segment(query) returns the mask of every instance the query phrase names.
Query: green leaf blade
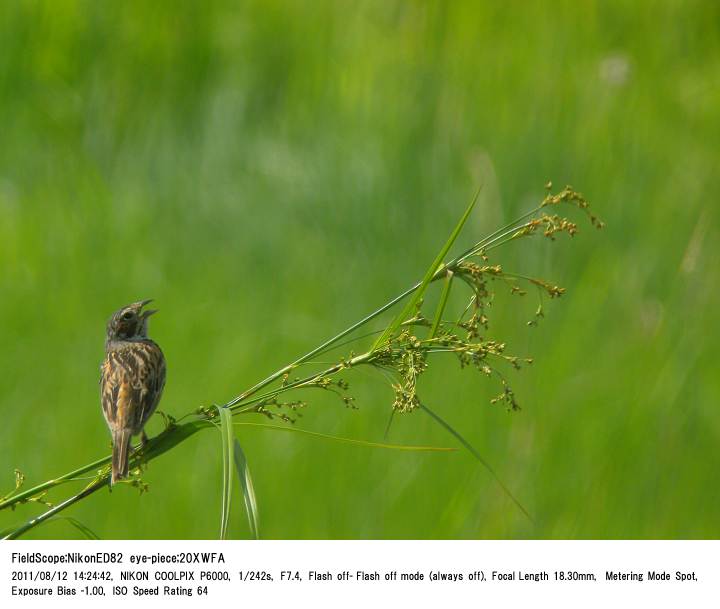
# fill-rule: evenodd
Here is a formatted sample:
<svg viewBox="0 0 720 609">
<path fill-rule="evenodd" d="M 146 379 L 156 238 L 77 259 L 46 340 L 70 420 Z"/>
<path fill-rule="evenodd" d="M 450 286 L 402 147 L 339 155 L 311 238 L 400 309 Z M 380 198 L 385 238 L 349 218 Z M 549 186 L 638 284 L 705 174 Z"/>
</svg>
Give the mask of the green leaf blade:
<svg viewBox="0 0 720 609">
<path fill-rule="evenodd" d="M 448 269 L 442 293 L 436 311 L 434 319 L 429 336 L 430 338 L 434 338 L 437 334 L 449 297 L 453 278 L 453 272 Z"/>
<path fill-rule="evenodd" d="M 392 321 L 383 332 L 373 345 L 372 352 L 382 345 L 394 334 L 422 297 L 433 278 L 443 262 L 443 260 L 459 235 L 477 201 L 481 189 L 478 189 L 477 193 L 469 205 L 448 239 L 426 272 L 419 288 L 415 291 L 402 310 Z"/>
<path fill-rule="evenodd" d="M 47 522 L 57 521 L 61 521 L 63 520 L 68 522 L 78 530 L 82 533 L 85 538 L 91 540 L 100 540 L 101 538 L 93 531 L 83 523 L 75 518 L 71 517 L 57 517 L 52 519 Z"/>
<path fill-rule="evenodd" d="M 232 493 L 234 451 L 235 445 L 231 411 L 227 408 L 223 407 L 218 407 L 218 411 L 221 424 L 220 427 L 222 447 L 223 475 L 220 539 L 227 539 L 228 526 L 229 522 Z"/>
<path fill-rule="evenodd" d="M 415 452 L 453 452 L 458 450 L 452 447 L 420 446 L 391 444 L 341 437 L 302 429 L 294 427 L 286 427 L 257 423 L 235 423 L 238 425 L 268 429 L 293 433 L 298 433 L 321 439 L 333 441 L 372 448 L 378 448 L 404 451 Z"/>
<path fill-rule="evenodd" d="M 448 423 L 432 410 L 425 405 L 421 403 L 420 408 L 430 416 L 442 427 L 456 438 L 481 464 L 491 475 L 500 486 L 503 491 L 529 520 L 534 524 L 534 521 L 530 514 L 502 481 L 491 466 L 469 442 L 457 431 Z"/>
<path fill-rule="evenodd" d="M 235 466 L 243 492 L 247 516 L 251 534 L 254 539 L 259 539 L 258 512 L 256 496 L 246 457 L 239 442 L 235 438 L 234 447 L 234 460 Z"/>
</svg>

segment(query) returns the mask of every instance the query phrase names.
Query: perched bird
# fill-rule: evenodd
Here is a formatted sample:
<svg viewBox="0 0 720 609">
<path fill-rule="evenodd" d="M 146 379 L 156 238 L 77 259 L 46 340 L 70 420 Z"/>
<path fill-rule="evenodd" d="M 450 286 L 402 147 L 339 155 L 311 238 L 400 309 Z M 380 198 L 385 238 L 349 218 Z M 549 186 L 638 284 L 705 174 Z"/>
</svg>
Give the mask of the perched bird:
<svg viewBox="0 0 720 609">
<path fill-rule="evenodd" d="M 147 336 L 148 319 L 156 310 L 141 310 L 152 300 L 144 300 L 123 307 L 113 314 L 108 323 L 105 347 L 105 358 L 101 366 L 101 399 L 103 412 L 112 435 L 112 484 L 128 475 L 130 445 L 132 436 L 142 433 L 143 442 L 147 439 L 142 428 L 155 410 L 161 397 L 166 377 L 166 365 L 164 356 L 159 346 Z"/>
</svg>

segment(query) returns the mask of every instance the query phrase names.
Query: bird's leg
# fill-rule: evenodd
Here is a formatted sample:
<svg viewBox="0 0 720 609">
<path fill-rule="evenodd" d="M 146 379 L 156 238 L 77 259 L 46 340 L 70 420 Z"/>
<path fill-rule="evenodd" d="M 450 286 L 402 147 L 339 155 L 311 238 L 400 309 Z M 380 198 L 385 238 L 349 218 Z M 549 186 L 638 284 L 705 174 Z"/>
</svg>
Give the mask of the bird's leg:
<svg viewBox="0 0 720 609">
<path fill-rule="evenodd" d="M 137 455 L 141 455 L 145 448 L 149 440 L 144 430 L 140 434 L 140 442 L 135 447 L 133 452 Z"/>
<path fill-rule="evenodd" d="M 155 413 L 162 417 L 165 427 L 164 432 L 176 425 L 176 420 L 173 416 L 169 415 L 162 411 L 158 410 Z"/>
<path fill-rule="evenodd" d="M 140 442 L 135 449 L 136 461 L 136 467 L 140 470 L 141 474 L 146 468 L 146 459 L 144 453 L 145 448 L 149 440 L 146 432 L 142 429 L 140 437 Z"/>
</svg>

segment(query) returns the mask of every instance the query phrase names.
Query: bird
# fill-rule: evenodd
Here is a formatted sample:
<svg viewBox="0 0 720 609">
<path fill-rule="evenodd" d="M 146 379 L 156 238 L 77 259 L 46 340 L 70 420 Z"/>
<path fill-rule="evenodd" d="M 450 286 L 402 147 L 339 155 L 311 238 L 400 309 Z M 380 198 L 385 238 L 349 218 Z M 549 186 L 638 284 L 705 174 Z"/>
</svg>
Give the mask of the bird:
<svg viewBox="0 0 720 609">
<path fill-rule="evenodd" d="M 166 378 L 166 361 L 161 348 L 148 337 L 148 318 L 158 310 L 142 310 L 152 299 L 123 306 L 110 317 L 106 327 L 105 357 L 101 365 L 100 392 L 103 413 L 112 436 L 112 462 L 111 485 L 128 476 L 130 451 L 132 436 L 142 434 L 143 444 L 148 440 L 143 427 L 157 407 L 163 392 Z"/>
</svg>

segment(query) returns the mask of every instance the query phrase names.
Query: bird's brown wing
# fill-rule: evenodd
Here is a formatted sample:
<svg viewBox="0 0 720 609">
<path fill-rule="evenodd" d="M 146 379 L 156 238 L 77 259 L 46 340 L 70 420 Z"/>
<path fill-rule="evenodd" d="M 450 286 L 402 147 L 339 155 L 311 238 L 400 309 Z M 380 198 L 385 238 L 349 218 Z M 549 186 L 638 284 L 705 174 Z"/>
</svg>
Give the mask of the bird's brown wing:
<svg viewBox="0 0 720 609">
<path fill-rule="evenodd" d="M 111 430 L 121 429 L 125 427 L 125 415 L 128 405 L 128 390 L 129 380 L 126 375 L 124 367 L 117 366 L 117 358 L 114 352 L 106 355 L 101 367 L 101 400 L 103 412 L 108 425 Z M 122 387 L 122 400 L 119 404 Z M 120 404 L 120 412 L 117 411 Z"/>
<path fill-rule="evenodd" d="M 101 398 L 104 415 L 111 430 L 120 429 L 131 429 L 133 434 L 139 433 L 156 408 L 162 393 L 166 375 L 164 358 L 160 349 L 153 341 L 136 342 L 119 349 L 108 352 L 101 368 Z"/>
<path fill-rule="evenodd" d="M 149 339 L 138 343 L 139 355 L 145 365 L 140 368 L 140 378 L 137 387 L 141 392 L 141 408 L 137 420 L 140 430 L 154 412 L 161 398 L 166 378 L 166 363 L 160 347 Z"/>
</svg>

